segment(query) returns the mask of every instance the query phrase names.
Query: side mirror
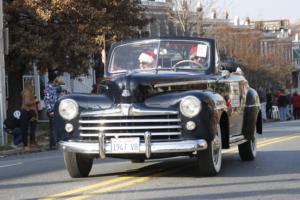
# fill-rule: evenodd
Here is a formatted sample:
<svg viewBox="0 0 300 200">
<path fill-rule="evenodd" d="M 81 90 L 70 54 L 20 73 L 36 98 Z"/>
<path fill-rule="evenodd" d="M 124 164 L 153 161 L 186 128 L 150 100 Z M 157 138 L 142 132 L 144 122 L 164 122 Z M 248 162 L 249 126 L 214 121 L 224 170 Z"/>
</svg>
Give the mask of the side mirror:
<svg viewBox="0 0 300 200">
<path fill-rule="evenodd" d="M 231 73 L 227 70 L 222 70 L 221 75 L 216 81 L 218 83 L 220 80 L 229 78 Z"/>
<path fill-rule="evenodd" d="M 229 78 L 230 74 L 230 71 L 228 70 L 223 70 L 221 73 L 221 77 L 227 79 L 225 78 Z"/>
<path fill-rule="evenodd" d="M 241 68 L 239 67 L 238 66 L 235 73 L 241 75 L 243 75 L 243 72 Z"/>
<path fill-rule="evenodd" d="M 230 73 L 237 72 L 239 67 L 238 63 L 233 60 L 235 59 L 230 58 L 226 58 L 228 59 L 223 60 L 220 62 L 220 66 L 222 70 L 228 70 Z"/>
</svg>

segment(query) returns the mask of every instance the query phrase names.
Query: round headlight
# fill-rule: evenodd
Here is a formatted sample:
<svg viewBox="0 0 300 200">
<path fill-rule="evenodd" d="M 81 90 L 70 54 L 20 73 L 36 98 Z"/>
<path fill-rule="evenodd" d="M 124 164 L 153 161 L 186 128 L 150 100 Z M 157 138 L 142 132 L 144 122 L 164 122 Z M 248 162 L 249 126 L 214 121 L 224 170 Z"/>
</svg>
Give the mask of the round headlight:
<svg viewBox="0 0 300 200">
<path fill-rule="evenodd" d="M 61 117 L 67 120 L 71 120 L 75 118 L 78 114 L 79 110 L 78 105 L 74 100 L 70 99 L 65 99 L 60 102 L 58 110 Z"/>
<path fill-rule="evenodd" d="M 183 115 L 190 118 L 194 117 L 200 112 L 202 107 L 201 105 L 201 101 L 197 98 L 193 96 L 188 96 L 184 98 L 183 98 L 180 103 L 180 110 Z"/>
</svg>

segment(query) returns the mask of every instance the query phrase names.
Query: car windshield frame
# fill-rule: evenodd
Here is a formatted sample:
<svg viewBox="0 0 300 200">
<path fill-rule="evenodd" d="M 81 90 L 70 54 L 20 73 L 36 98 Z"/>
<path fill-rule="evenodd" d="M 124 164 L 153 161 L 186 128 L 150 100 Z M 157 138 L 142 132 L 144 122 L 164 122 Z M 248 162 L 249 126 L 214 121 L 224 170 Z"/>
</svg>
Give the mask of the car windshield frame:
<svg viewBox="0 0 300 200">
<path fill-rule="evenodd" d="M 110 52 L 109 61 L 106 67 L 106 71 L 108 75 L 118 74 L 123 73 L 128 73 L 134 71 L 172 70 L 176 71 L 176 69 L 197 71 L 201 72 L 209 70 L 211 68 L 213 56 L 212 53 L 212 45 L 209 40 L 201 39 L 150 39 L 146 40 L 137 40 L 126 42 L 122 42 L 114 46 Z M 192 51 L 196 54 L 199 59 L 198 55 L 205 56 L 205 66 L 192 66 L 196 64 L 189 61 L 192 53 Z M 142 58 L 153 61 L 153 66 L 146 68 L 141 68 Z M 175 68 L 172 61 L 176 56 L 180 58 L 177 60 L 185 60 L 185 66 L 183 63 Z M 124 67 L 120 67 L 116 64 L 121 63 L 123 64 L 127 62 L 130 63 Z M 163 62 L 164 57 L 170 64 L 166 65 L 165 59 Z M 197 50 L 195 52 L 195 46 Z M 117 59 L 121 59 L 118 62 Z M 150 55 L 147 54 L 150 52 Z M 170 55 L 173 53 L 174 55 Z M 176 53 L 179 55 L 175 55 Z"/>
</svg>

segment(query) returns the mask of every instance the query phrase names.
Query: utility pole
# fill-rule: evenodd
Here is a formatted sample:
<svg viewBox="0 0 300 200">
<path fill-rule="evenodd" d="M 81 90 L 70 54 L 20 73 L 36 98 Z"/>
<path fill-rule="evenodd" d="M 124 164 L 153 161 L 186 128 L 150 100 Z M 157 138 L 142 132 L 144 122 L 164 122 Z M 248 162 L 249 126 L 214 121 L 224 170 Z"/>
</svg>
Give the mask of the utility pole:
<svg viewBox="0 0 300 200">
<path fill-rule="evenodd" d="M 3 145 L 7 143 L 7 135 L 5 134 L 3 126 L 3 122 L 6 117 L 6 99 L 5 80 L 5 71 L 4 52 L 4 44 L 3 18 L 3 2 L 4 1 L 0 0 L 0 145 Z"/>
<path fill-rule="evenodd" d="M 200 1 L 197 3 L 196 10 L 198 16 L 197 29 L 197 36 L 200 37 L 202 36 L 203 29 L 202 25 L 203 27 L 203 6 Z"/>
</svg>

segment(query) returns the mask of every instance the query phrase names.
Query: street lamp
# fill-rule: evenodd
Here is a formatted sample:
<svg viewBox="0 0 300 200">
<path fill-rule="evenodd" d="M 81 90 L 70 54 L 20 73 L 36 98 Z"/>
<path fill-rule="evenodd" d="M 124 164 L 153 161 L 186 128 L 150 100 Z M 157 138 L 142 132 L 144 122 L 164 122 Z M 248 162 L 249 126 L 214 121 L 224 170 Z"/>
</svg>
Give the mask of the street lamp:
<svg viewBox="0 0 300 200">
<path fill-rule="evenodd" d="M 202 2 L 198 2 L 196 8 L 197 12 L 199 12 L 199 13 L 203 11 L 203 7 L 201 3 Z"/>
<path fill-rule="evenodd" d="M 2 145 L 6 143 L 7 141 L 6 134 L 4 133 L 3 122 L 6 115 L 6 104 L 5 106 L 6 99 L 5 80 L 5 70 L 4 59 L 4 55 L 3 28 L 3 2 L 4 1 L 0 0 L 0 43 L 0 145 Z"/>
</svg>

